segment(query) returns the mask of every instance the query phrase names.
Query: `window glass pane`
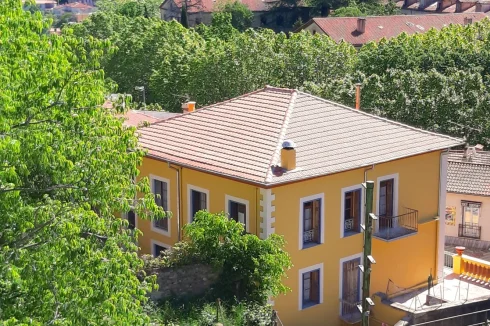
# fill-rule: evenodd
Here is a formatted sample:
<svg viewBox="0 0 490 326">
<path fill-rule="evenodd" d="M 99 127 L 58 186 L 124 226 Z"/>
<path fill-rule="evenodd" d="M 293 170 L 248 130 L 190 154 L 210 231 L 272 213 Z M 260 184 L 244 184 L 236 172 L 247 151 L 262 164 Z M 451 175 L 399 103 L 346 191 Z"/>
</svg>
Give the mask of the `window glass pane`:
<svg viewBox="0 0 490 326">
<path fill-rule="evenodd" d="M 136 220 L 135 212 L 132 210 L 130 210 L 127 214 L 127 219 L 129 223 L 129 229 L 133 229 L 135 228 Z"/>
<path fill-rule="evenodd" d="M 154 256 L 157 257 L 161 254 L 162 251 L 166 251 L 168 249 L 164 247 L 156 244 L 154 244 Z"/>
<path fill-rule="evenodd" d="M 245 225 L 246 223 L 246 205 L 244 204 L 232 201 L 229 201 L 229 214 L 230 218 L 236 221 Z"/>
</svg>

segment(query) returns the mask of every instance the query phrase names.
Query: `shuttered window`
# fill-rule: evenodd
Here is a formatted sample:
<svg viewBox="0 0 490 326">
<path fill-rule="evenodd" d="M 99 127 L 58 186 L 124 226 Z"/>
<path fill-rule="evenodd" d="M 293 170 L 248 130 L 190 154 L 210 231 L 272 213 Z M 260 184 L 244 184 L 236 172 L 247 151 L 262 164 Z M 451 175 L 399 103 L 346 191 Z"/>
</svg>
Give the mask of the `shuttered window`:
<svg viewBox="0 0 490 326">
<path fill-rule="evenodd" d="M 303 279 L 302 282 L 303 304 L 303 308 L 320 303 L 320 270 L 318 269 L 313 271 L 307 272 L 302 275 Z"/>
<path fill-rule="evenodd" d="M 360 232 L 360 223 L 362 219 L 361 212 L 362 189 L 357 189 L 356 190 L 345 192 L 344 197 L 344 236 L 355 234 Z"/>
<path fill-rule="evenodd" d="M 229 217 L 237 222 L 242 223 L 245 227 L 246 225 L 246 205 L 242 203 L 235 202 L 230 200 L 229 203 Z"/>
<path fill-rule="evenodd" d="M 303 203 L 303 244 L 314 243 L 320 243 L 321 235 L 321 199 L 317 199 Z"/>
</svg>

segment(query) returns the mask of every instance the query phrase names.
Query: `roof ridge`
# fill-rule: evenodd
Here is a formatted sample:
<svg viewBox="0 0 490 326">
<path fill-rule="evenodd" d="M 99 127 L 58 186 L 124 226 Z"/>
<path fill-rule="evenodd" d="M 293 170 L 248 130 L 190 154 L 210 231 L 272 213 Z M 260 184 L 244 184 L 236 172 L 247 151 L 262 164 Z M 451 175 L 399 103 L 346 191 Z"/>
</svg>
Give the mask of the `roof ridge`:
<svg viewBox="0 0 490 326">
<path fill-rule="evenodd" d="M 464 142 L 462 139 L 434 132 L 429 131 L 419 128 L 414 127 L 409 125 L 385 118 L 359 110 L 350 107 L 342 104 L 325 99 L 302 91 L 298 91 L 298 92 L 315 98 L 327 103 L 355 112 L 355 113 L 364 115 L 380 120 L 396 125 L 409 129 L 445 138 L 456 141 L 460 141 L 462 145 Z"/>
<path fill-rule="evenodd" d="M 266 172 L 265 183 L 270 182 L 273 176 L 272 167 L 273 163 L 277 161 L 280 155 L 280 151 L 282 147 L 282 144 L 284 140 L 291 116 L 294 109 L 295 104 L 298 93 L 298 91 L 294 89 L 285 89 L 270 87 L 269 89 L 287 90 L 291 92 L 291 96 L 290 100 L 289 105 L 285 113 L 284 118 L 280 132 L 279 131 L 278 143 L 274 152 L 272 156 Z M 268 85 L 266 88 L 267 89 Z"/>
<path fill-rule="evenodd" d="M 419 15 L 420 14 L 410 15 L 405 15 L 401 14 L 397 15 L 380 15 L 364 16 L 361 18 L 377 18 L 390 19 L 396 17 L 403 17 L 407 18 L 412 17 L 422 18 L 432 16 L 437 16 L 441 18 L 444 18 L 457 15 L 463 16 L 464 15 L 468 16 L 469 15 L 486 15 L 486 13 L 482 12 L 475 12 L 471 13 L 450 13 L 442 15 L 440 14 L 432 14 L 434 13 Z M 314 17 L 310 19 L 313 20 L 322 20 L 326 19 L 331 20 L 337 19 L 335 20 L 345 19 L 356 20 L 362 17 Z M 477 0 L 473 1 L 477 3 Z"/>
</svg>

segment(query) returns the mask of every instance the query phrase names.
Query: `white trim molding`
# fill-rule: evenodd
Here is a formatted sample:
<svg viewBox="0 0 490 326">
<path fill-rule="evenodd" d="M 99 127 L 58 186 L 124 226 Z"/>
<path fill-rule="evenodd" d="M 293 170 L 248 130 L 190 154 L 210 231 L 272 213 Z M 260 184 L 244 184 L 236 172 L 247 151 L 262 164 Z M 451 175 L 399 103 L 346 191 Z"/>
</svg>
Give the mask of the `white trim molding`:
<svg viewBox="0 0 490 326">
<path fill-rule="evenodd" d="M 361 190 L 361 202 L 360 217 L 359 224 L 363 224 L 365 212 L 365 192 L 363 188 L 362 184 L 359 184 L 351 186 L 342 188 L 341 191 L 341 205 L 340 228 L 340 238 L 344 238 L 345 236 L 344 216 L 345 208 L 345 193 L 350 192 L 357 190 Z M 359 233 L 361 233 L 361 230 L 359 230 Z"/>
<path fill-rule="evenodd" d="M 360 258 L 360 263 L 362 266 L 363 262 L 363 253 L 359 253 L 347 257 L 341 258 L 339 261 L 339 316 L 343 315 L 342 314 L 342 294 L 343 274 L 343 263 L 354 259 Z M 359 278 L 360 276 L 359 283 L 359 294 L 362 298 L 362 274 L 359 269 Z"/>
<path fill-rule="evenodd" d="M 398 209 L 399 187 L 399 172 L 394 174 L 382 176 L 377 178 L 377 182 L 376 187 L 377 185 L 376 207 L 376 215 L 380 215 L 379 214 L 380 186 L 380 183 L 385 180 L 394 179 L 393 192 L 394 192 L 393 197 L 393 216 L 398 216 Z"/>
<path fill-rule="evenodd" d="M 166 231 L 160 228 L 156 227 L 155 228 L 154 222 L 156 221 L 150 221 L 151 223 L 151 231 L 161 234 L 165 236 L 170 237 L 171 235 L 171 220 L 168 212 L 170 212 L 170 180 L 156 175 L 151 174 L 149 175 L 150 183 L 150 188 L 152 193 L 154 194 L 154 180 L 159 180 L 157 181 L 165 182 L 167 185 L 167 208 L 166 217 L 168 221 L 168 230 Z"/>
<path fill-rule="evenodd" d="M 325 207 L 324 193 L 319 193 L 321 194 L 317 194 L 301 198 L 300 197 L 299 210 L 299 231 L 298 236 L 299 250 L 306 249 L 310 247 L 304 248 L 303 237 L 304 230 L 303 229 L 303 220 L 304 218 L 303 213 L 303 209 L 304 203 L 315 200 L 320 199 L 321 202 L 320 207 L 320 242 L 318 245 L 324 243 L 325 231 L 324 233 L 325 227 L 325 221 L 324 217 Z"/>
<path fill-rule="evenodd" d="M 322 263 L 300 269 L 298 273 L 298 280 L 299 288 L 298 286 L 299 291 L 298 300 L 298 310 L 300 311 L 308 308 L 310 307 L 307 307 L 303 308 L 303 274 L 309 272 L 317 270 L 319 270 L 319 304 L 315 305 L 312 306 L 316 306 L 323 303 L 324 282 L 324 278 L 323 271 L 324 265 L 325 264 Z"/>
<path fill-rule="evenodd" d="M 260 188 L 260 195 L 262 196 L 262 200 L 260 200 L 260 208 L 261 206 L 260 215 L 261 219 L 260 226 L 261 229 L 260 236 L 261 239 L 266 239 L 270 235 L 275 233 L 275 229 L 272 225 L 275 221 L 275 217 L 272 216 L 275 211 L 275 206 L 272 205 L 272 203 L 275 199 L 275 195 L 273 194 L 271 189 L 266 189 Z"/>
<path fill-rule="evenodd" d="M 250 232 L 250 227 L 249 206 L 249 201 L 236 197 L 228 195 L 225 194 L 225 212 L 229 217 L 229 203 L 230 201 L 245 205 L 246 210 L 245 213 L 245 226 L 246 232 Z"/>
<path fill-rule="evenodd" d="M 447 179 L 448 157 L 448 151 L 443 151 L 445 152 L 441 152 L 440 159 L 440 169 L 439 192 L 439 200 L 438 215 L 439 219 L 438 242 L 438 246 L 437 251 L 438 255 L 437 264 L 437 269 L 438 273 L 443 272 L 444 268 L 445 234 L 445 214 L 446 208 L 447 188 Z"/>
<path fill-rule="evenodd" d="M 172 246 L 162 242 L 152 239 L 151 240 L 151 254 L 154 258 L 156 253 L 155 250 L 155 245 L 158 245 L 165 248 L 170 249 L 172 248 Z"/>
<path fill-rule="evenodd" d="M 192 211 L 192 199 L 191 192 L 192 190 L 207 194 L 206 195 L 206 209 L 209 213 L 210 209 L 210 205 L 209 190 L 207 189 L 196 186 L 189 184 L 187 184 L 187 211 L 188 209 L 187 216 L 187 222 L 190 223 L 192 222 L 193 218 L 191 211 Z"/>
</svg>

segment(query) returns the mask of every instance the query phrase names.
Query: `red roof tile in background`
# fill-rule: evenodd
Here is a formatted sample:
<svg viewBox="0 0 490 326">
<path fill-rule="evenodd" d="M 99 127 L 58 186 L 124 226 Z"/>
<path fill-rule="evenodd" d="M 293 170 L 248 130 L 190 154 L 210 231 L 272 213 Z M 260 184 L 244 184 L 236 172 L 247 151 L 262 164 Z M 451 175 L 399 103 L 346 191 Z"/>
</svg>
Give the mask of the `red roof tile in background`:
<svg viewBox="0 0 490 326">
<path fill-rule="evenodd" d="M 440 29 L 451 24 L 464 24 L 465 18 L 471 18 L 473 22 L 481 20 L 488 16 L 484 13 L 459 13 L 457 14 L 436 14 L 414 15 L 376 16 L 366 17 L 365 33 L 359 33 L 357 30 L 357 17 L 314 18 L 309 22 L 304 25 L 305 27 L 310 25 L 315 24 L 326 34 L 339 43 L 342 39 L 343 40 L 354 45 L 362 45 L 371 41 L 378 41 L 383 38 L 390 38 L 395 37 L 404 32 L 408 34 L 423 33 L 432 28 Z"/>
</svg>

